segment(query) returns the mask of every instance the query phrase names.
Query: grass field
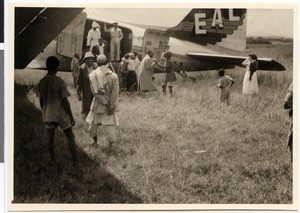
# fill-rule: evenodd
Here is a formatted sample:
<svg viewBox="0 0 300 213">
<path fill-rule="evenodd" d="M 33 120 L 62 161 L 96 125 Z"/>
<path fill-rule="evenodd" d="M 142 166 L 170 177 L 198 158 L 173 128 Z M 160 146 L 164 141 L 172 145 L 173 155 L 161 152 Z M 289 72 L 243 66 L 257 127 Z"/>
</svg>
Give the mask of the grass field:
<svg viewBox="0 0 300 213">
<path fill-rule="evenodd" d="M 48 157 L 45 131 L 42 121 L 37 99 L 33 88 L 46 72 L 34 70 L 15 70 L 15 115 L 14 168 L 14 203 L 185 203 L 242 204 L 292 204 L 292 165 L 289 160 L 289 154 L 285 146 L 289 122 L 288 114 L 282 108 L 287 88 L 292 80 L 292 44 L 281 44 L 283 45 L 250 46 L 247 52 L 256 54 L 260 57 L 274 57 L 287 68 L 285 72 L 266 72 L 258 71 L 259 87 L 260 91 L 259 95 L 252 97 L 241 94 L 244 69 L 240 68 L 226 72 L 235 79 L 235 84 L 232 89 L 232 102 L 229 108 L 219 104 L 219 91 L 217 87 L 217 72 L 204 72 L 191 74 L 198 80 L 191 82 L 184 82 L 180 77 L 174 89 L 175 97 L 164 96 L 159 92 L 143 97 L 137 94 L 129 95 L 121 94 L 119 99 L 120 113 L 120 125 L 118 129 L 118 141 L 113 149 L 107 149 L 107 143 L 102 137 L 100 147 L 96 148 L 89 146 L 90 139 L 87 132 L 87 128 L 80 115 L 81 103 L 77 100 L 70 73 L 58 73 L 67 83 L 71 95 L 69 99 L 76 122 L 74 129 L 82 168 L 73 168 L 66 140 L 61 132 L 57 131 L 55 149 L 64 170 L 61 176 L 57 176 L 56 168 L 47 165 Z M 161 76 L 157 75 L 155 80 L 160 90 Z"/>
</svg>

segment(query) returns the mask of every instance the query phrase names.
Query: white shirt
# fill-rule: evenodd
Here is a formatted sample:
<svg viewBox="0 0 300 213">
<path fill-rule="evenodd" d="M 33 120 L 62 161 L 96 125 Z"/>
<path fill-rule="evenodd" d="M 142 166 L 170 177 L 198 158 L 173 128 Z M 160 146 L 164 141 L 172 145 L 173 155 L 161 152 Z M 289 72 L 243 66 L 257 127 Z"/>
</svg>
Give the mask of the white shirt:
<svg viewBox="0 0 300 213">
<path fill-rule="evenodd" d="M 113 39 L 114 38 L 119 38 L 123 37 L 123 34 L 121 29 L 119 28 L 116 29 L 113 27 L 112 26 L 109 30 L 111 38 Z"/>
<path fill-rule="evenodd" d="M 100 37 L 101 39 L 101 33 L 99 29 L 100 28 L 96 28 L 96 30 L 92 29 L 88 32 L 87 39 L 87 46 L 91 46 L 91 47 L 95 45 L 97 45 L 97 44 L 99 40 Z"/>
<path fill-rule="evenodd" d="M 135 71 L 135 61 L 132 59 L 127 59 L 123 58 L 122 60 L 126 62 L 128 65 L 127 64 L 127 69 L 131 71 Z"/>
</svg>

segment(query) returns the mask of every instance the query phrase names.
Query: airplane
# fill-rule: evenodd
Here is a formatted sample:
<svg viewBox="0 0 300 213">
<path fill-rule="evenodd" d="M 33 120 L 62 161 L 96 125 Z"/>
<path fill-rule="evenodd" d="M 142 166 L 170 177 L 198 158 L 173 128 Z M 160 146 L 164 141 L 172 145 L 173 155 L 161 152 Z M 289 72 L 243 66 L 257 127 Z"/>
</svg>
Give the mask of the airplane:
<svg viewBox="0 0 300 213">
<path fill-rule="evenodd" d="M 241 56 L 246 47 L 246 23 L 247 9 L 203 9 L 193 8 L 183 19 L 178 25 L 169 28 L 159 27 L 143 27 L 132 24 L 119 22 L 119 27 L 122 31 L 124 36 L 121 42 L 121 58 L 127 53 L 135 51 L 144 56 L 150 50 L 154 53 L 154 57 L 163 63 L 162 53 L 166 50 L 172 52 L 172 60 L 175 64 L 174 68 L 176 72 L 185 71 L 189 72 L 215 70 L 220 68 L 227 69 L 232 69 L 238 66 L 242 67 L 242 63 L 248 56 Z M 48 56 L 53 55 L 57 56 L 61 60 L 60 71 L 70 71 L 70 63 L 73 56 L 76 53 L 83 56 L 86 50 L 85 44 L 88 31 L 91 29 L 92 22 L 95 21 L 101 26 L 101 36 L 109 43 L 110 39 L 108 34 L 104 32 L 104 23 L 108 28 L 112 26 L 113 21 L 106 19 L 99 14 L 99 18 L 88 14 L 84 8 L 25 8 L 17 7 L 15 10 L 15 69 L 33 68 L 40 69 L 45 69 L 45 61 Z M 284 66 L 272 58 L 258 58 L 258 70 L 283 71 L 285 70 Z M 160 73 L 164 71 L 159 69 L 155 69 L 155 73 Z"/>
</svg>

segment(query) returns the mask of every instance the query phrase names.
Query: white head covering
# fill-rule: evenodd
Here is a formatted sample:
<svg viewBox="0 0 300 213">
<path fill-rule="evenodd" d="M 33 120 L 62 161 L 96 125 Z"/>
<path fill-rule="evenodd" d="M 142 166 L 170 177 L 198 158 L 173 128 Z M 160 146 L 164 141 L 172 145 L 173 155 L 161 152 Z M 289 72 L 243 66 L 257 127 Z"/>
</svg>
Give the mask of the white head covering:
<svg viewBox="0 0 300 213">
<path fill-rule="evenodd" d="M 97 22 L 93 21 L 92 26 L 92 28 L 98 28 L 96 27 L 100 28 L 99 24 Z"/>
<path fill-rule="evenodd" d="M 97 56 L 97 62 L 100 63 L 105 63 L 107 61 L 107 57 L 105 55 L 101 54 Z"/>
</svg>

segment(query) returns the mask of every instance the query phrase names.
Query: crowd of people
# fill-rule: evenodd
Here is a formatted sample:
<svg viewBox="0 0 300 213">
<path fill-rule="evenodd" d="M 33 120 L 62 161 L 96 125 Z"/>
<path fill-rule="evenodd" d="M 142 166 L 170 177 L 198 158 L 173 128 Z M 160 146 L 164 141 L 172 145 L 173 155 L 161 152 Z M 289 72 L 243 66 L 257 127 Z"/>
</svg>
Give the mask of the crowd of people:
<svg viewBox="0 0 300 213">
<path fill-rule="evenodd" d="M 166 73 L 166 75 L 162 87 L 163 94 L 167 94 L 166 90 L 167 86 L 172 97 L 173 93 L 173 86 L 176 79 L 173 62 L 171 60 L 172 52 L 166 51 L 161 55 L 167 61 L 162 64 L 157 62 L 157 60 L 153 58 L 153 52 L 148 51 L 146 56 L 142 60 L 140 55 L 136 52 L 127 53 L 120 59 L 121 52 L 120 51 L 120 43 L 123 38 L 122 30 L 118 27 L 118 23 L 114 22 L 112 27 L 108 29 L 107 28 L 106 24 L 104 24 L 104 32 L 110 34 L 110 46 L 101 36 L 100 25 L 94 21 L 91 26 L 92 27 L 88 33 L 86 47 L 87 52 L 85 54 L 82 60 L 84 61 L 83 65 L 79 65 L 81 60 L 78 53 L 74 54 L 71 64 L 71 70 L 73 74 L 74 87 L 76 87 L 79 95 L 79 99 L 84 99 L 83 104 L 85 117 L 87 113 L 87 108 L 84 106 L 88 106 L 91 101 L 91 93 L 88 88 L 87 77 L 83 75 L 87 69 L 90 71 L 96 67 L 91 61 L 94 57 L 94 62 L 98 55 L 105 55 L 113 71 L 115 71 L 119 78 L 120 84 L 120 91 L 134 92 L 138 90 L 143 92 L 158 91 L 154 83 L 154 69 L 156 68 L 161 70 Z M 119 65 L 117 70 L 114 70 L 113 66 L 110 62 L 117 62 Z"/>
<path fill-rule="evenodd" d="M 149 51 L 140 62 L 138 53 L 128 53 L 121 59 L 114 54 L 120 55 L 119 50 L 119 43 L 122 38 L 122 31 L 118 30 L 117 23 L 114 23 L 114 27 L 104 30 L 111 33 L 113 40 L 109 46 L 115 50 L 108 55 L 106 44 L 97 30 L 99 26 L 95 21 L 88 35 L 87 45 L 90 47 L 90 52 L 86 52 L 83 58 L 84 63 L 80 65 L 80 57 L 76 53 L 71 63 L 74 85 L 77 92 L 78 100 L 82 102 L 82 118 L 88 125 L 89 134 L 91 138 L 91 143 L 94 147 L 98 145 L 98 130 L 101 126 L 106 134 L 109 147 L 112 147 L 116 140 L 116 128 L 119 124 L 118 111 L 118 96 L 121 91 L 126 91 L 131 92 L 139 90 L 143 92 L 156 91 L 157 87 L 154 83 L 154 67 L 164 71 L 164 78 L 161 86 L 162 94 L 167 95 L 167 87 L 170 95 L 173 96 L 173 89 L 176 76 L 174 69 L 174 64 L 171 59 L 173 54 L 167 50 L 161 55 L 165 59 L 165 63 L 159 63 L 154 57 L 153 52 Z M 59 64 L 59 60 L 55 56 L 51 56 L 47 59 L 46 64 L 48 71 L 47 75 L 39 82 L 38 91 L 43 118 L 47 130 L 48 142 L 48 149 L 51 161 L 56 163 L 53 146 L 55 129 L 59 126 L 64 132 L 67 138 L 74 163 L 78 162 L 75 143 L 75 138 L 72 129 L 75 123 L 71 108 L 67 98 L 70 94 L 65 85 L 62 79 L 56 76 Z M 243 83 L 243 94 L 258 94 L 258 87 L 256 70 L 258 69 L 257 55 L 252 54 L 242 63 L 246 68 Z M 217 86 L 221 90 L 220 95 L 220 102 L 230 105 L 230 89 L 233 85 L 235 81 L 230 76 L 226 75 L 224 69 L 218 70 L 219 80 Z M 290 116 L 292 119 L 292 87 L 291 85 L 285 100 L 284 108 L 290 110 Z M 121 61 L 117 72 L 113 71 L 108 64 L 110 61 Z M 291 153 L 292 160 L 292 121 L 287 145 Z M 94 36 L 99 37 L 96 44 L 94 41 Z"/>
</svg>

